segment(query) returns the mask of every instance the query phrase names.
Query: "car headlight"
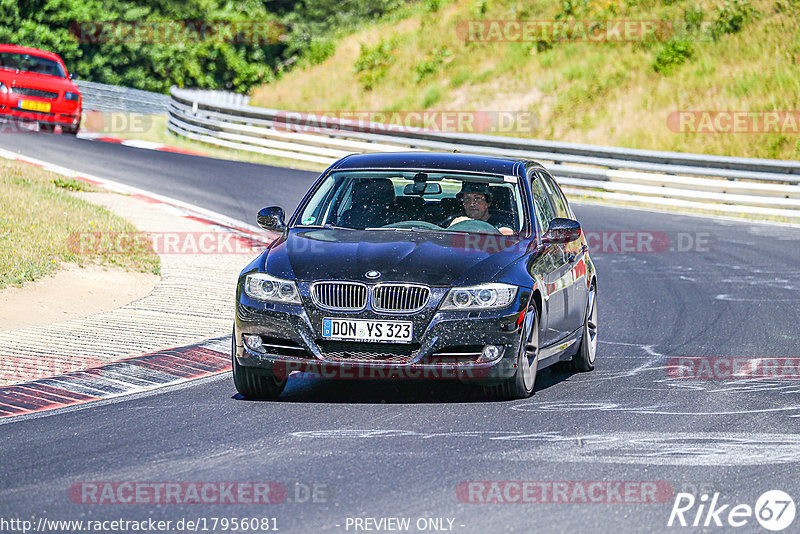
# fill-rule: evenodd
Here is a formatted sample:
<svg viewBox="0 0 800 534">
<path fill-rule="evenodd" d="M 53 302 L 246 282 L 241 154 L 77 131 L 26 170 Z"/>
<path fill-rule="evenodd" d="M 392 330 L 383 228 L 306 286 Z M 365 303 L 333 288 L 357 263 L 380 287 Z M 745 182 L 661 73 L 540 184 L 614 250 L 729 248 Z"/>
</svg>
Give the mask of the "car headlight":
<svg viewBox="0 0 800 534">
<path fill-rule="evenodd" d="M 7 87 L 4 83 L 0 82 L 0 94 L 7 94 L 9 91 Z"/>
<path fill-rule="evenodd" d="M 74 93 L 70 92 L 66 92 L 64 96 L 65 100 L 72 100 L 77 102 L 79 99 L 79 94 Z"/>
<path fill-rule="evenodd" d="M 279 279 L 264 273 L 253 273 L 246 275 L 244 283 L 244 291 L 247 296 L 257 300 L 294 304 L 300 304 L 300 298 L 295 282 Z"/>
<path fill-rule="evenodd" d="M 462 310 L 495 309 L 505 307 L 512 303 L 516 295 L 518 288 L 517 286 L 500 283 L 488 283 L 475 286 L 465 287 L 456 287 L 449 290 L 440 309 L 445 310 Z"/>
</svg>

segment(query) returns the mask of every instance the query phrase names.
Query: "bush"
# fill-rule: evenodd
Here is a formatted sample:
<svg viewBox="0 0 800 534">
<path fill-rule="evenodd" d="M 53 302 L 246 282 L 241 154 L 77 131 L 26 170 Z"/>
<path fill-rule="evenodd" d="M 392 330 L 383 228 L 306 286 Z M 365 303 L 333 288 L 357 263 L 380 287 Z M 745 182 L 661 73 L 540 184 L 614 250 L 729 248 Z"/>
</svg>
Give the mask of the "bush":
<svg viewBox="0 0 800 534">
<path fill-rule="evenodd" d="M 305 59 L 312 64 L 323 61 L 335 51 L 335 41 L 338 36 L 352 32 L 360 25 L 371 22 L 397 11 L 404 5 L 403 0 L 348 0 L 344 2 L 332 2 L 328 0 L 305 0 L 301 2 L 288 2 L 284 0 L 262 0 L 270 12 L 275 12 L 281 21 L 287 25 L 289 31 L 284 42 L 286 47 L 283 53 L 284 63 L 288 64 L 294 58 L 296 66 L 305 62 L 296 60 Z"/>
<path fill-rule="evenodd" d="M 415 65 L 415 74 L 414 81 L 417 83 L 434 74 L 439 71 L 446 60 L 452 56 L 451 51 L 445 47 L 440 47 L 431 52 L 425 59 Z"/>
<path fill-rule="evenodd" d="M 199 2 L 181 2 L 177 0 L 146 1 L 120 0 L 113 2 L 98 0 L 30 0 L 18 3 L 14 0 L 0 0 L 0 42 L 26 45 L 53 51 L 62 56 L 69 70 L 88 80 L 165 93 L 171 85 L 231 90 L 245 92 L 251 87 L 270 79 L 284 47 L 277 39 L 281 32 L 279 22 L 263 9 L 247 13 L 219 0 Z M 260 29 L 271 27 L 278 30 L 265 43 L 263 34 L 233 33 L 233 23 L 255 21 L 266 23 Z M 164 37 L 166 33 L 134 34 L 130 29 L 155 28 L 154 23 L 162 30 L 168 27 L 182 33 Z M 210 23 L 217 37 L 209 38 L 199 25 L 182 21 L 202 21 Z"/>
<path fill-rule="evenodd" d="M 277 73 L 309 63 L 314 64 L 323 61 L 335 51 L 334 40 L 339 33 L 352 31 L 356 25 L 371 21 L 401 7 L 403 0 L 351 0 L 341 3 L 319 0 L 288 2 L 284 0 L 113 0 L 0 0 L 0 42 L 27 45 L 52 51 L 61 55 L 70 70 L 86 80 L 166 93 L 171 85 L 247 92 L 252 87 L 275 79 Z M 185 28 L 197 28 L 192 21 L 207 23 L 228 34 L 222 39 L 206 39 L 197 30 L 187 38 L 180 37 L 163 39 L 163 33 L 150 43 L 124 37 L 102 42 L 85 29 L 97 21 L 98 33 L 120 22 L 136 27 L 154 23 Z M 245 22 L 245 27 L 259 32 L 251 36 L 245 31 L 235 35 L 228 31 L 238 22 Z M 265 35 L 259 31 L 273 28 Z M 264 24 L 253 27 L 253 22 Z"/>
<path fill-rule="evenodd" d="M 715 40 L 726 34 L 738 33 L 744 26 L 748 20 L 755 16 L 756 12 L 747 0 L 727 0 L 722 6 L 717 9 L 715 19 L 709 29 L 711 37 Z"/>
<path fill-rule="evenodd" d="M 683 63 L 693 55 L 693 50 L 690 42 L 682 39 L 673 39 L 663 45 L 656 55 L 653 65 L 654 71 L 664 74 L 668 74 L 674 67 Z"/>
<path fill-rule="evenodd" d="M 703 10 L 698 6 L 689 6 L 684 12 L 683 17 L 687 30 L 694 31 L 701 28 L 704 18 Z"/>
<path fill-rule="evenodd" d="M 430 12 L 436 12 L 440 10 L 442 6 L 442 0 L 425 0 L 425 5 L 426 9 Z"/>
<path fill-rule="evenodd" d="M 358 79 L 364 89 L 368 91 L 373 89 L 376 84 L 384 77 L 389 65 L 395 60 L 391 54 L 393 46 L 391 43 L 381 40 L 378 44 L 371 46 L 361 45 L 360 53 L 354 65 L 354 69 L 357 74 Z"/>
<path fill-rule="evenodd" d="M 336 48 L 333 41 L 326 39 L 315 39 L 310 42 L 308 49 L 304 56 L 308 63 L 314 65 L 321 63 L 334 54 Z"/>
<path fill-rule="evenodd" d="M 473 2 L 471 5 L 471 12 L 473 16 L 478 17 L 483 17 L 487 13 L 488 7 L 488 0 L 473 0 Z"/>
</svg>

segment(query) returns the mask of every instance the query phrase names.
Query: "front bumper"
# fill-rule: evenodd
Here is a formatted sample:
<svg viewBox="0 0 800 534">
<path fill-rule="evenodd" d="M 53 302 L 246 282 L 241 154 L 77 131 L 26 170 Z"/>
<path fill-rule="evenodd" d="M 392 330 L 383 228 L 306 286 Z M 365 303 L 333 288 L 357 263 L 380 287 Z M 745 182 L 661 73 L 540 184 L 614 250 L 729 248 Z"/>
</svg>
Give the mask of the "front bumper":
<svg viewBox="0 0 800 534">
<path fill-rule="evenodd" d="M 523 311 L 531 291 L 521 288 L 514 303 L 502 310 L 482 311 L 451 311 L 441 312 L 436 309 L 447 289 L 434 290 L 429 306 L 414 315 L 381 314 L 368 310 L 356 313 L 330 312 L 318 309 L 310 300 L 303 298 L 303 305 L 276 304 L 252 301 L 239 288 L 234 333 L 236 358 L 239 365 L 252 368 L 260 368 L 282 379 L 295 371 L 312 373 L 327 378 L 356 379 L 435 379 L 471 381 L 490 381 L 511 377 L 515 374 Z M 346 317 L 364 319 L 411 320 L 415 325 L 411 344 L 388 343 L 332 342 L 321 338 L 322 316 Z M 243 342 L 243 335 L 258 335 L 267 341 L 265 351 L 258 352 Z M 501 347 L 500 357 L 491 361 L 480 360 L 480 351 L 486 344 Z"/>
<path fill-rule="evenodd" d="M 13 104 L 12 100 L 17 99 L 16 95 L 13 99 L 3 99 L 0 103 L 0 117 L 12 118 L 25 121 L 44 123 L 66 126 L 76 127 L 80 124 L 81 116 L 79 103 L 70 101 L 69 103 L 61 102 L 52 103 L 50 112 L 39 112 L 20 109 Z"/>
</svg>

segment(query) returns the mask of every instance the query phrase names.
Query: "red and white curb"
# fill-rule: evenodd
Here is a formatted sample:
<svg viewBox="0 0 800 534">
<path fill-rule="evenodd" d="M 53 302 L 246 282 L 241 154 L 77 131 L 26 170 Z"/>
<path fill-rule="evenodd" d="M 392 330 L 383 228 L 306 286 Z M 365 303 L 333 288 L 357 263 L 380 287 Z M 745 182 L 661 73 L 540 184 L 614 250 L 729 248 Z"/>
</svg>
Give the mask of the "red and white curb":
<svg viewBox="0 0 800 534">
<path fill-rule="evenodd" d="M 0 387 L 0 419 L 33 414 L 142 392 L 230 371 L 230 335 L 224 338 L 214 338 L 198 344 L 137 355 L 124 356 L 101 366 L 48 378 L 44 378 Z M 111 191 L 132 196 L 160 206 L 170 213 L 205 224 L 217 231 L 234 233 L 235 238 L 250 244 L 254 242 L 265 243 L 265 236 L 273 238 L 261 229 L 216 212 L 137 188 L 26 156 L 0 149 L 0 157 L 29 164 L 61 175 L 105 188 Z"/>
<path fill-rule="evenodd" d="M 77 134 L 77 138 L 110 143 L 118 144 L 130 147 L 150 150 L 154 150 L 175 153 L 198 156 L 207 156 L 206 154 L 161 143 L 135 139 L 124 139 L 115 137 L 99 132 L 94 132 L 82 131 Z"/>
<path fill-rule="evenodd" d="M 189 346 L 163 350 L 123 359 L 101 366 L 48 378 L 8 386 L 0 387 L 0 419 L 49 411 L 153 390 L 223 373 L 231 369 L 230 336 Z"/>
</svg>

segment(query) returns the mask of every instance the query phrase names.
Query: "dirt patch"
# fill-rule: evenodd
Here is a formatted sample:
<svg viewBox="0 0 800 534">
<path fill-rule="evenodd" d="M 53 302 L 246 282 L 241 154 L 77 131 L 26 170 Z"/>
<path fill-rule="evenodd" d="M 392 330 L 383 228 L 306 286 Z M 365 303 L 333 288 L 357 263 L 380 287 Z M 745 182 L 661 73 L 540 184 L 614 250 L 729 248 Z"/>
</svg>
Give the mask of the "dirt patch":
<svg viewBox="0 0 800 534">
<path fill-rule="evenodd" d="M 63 264 L 55 276 L 27 283 L 22 288 L 8 287 L 0 291 L 0 331 L 45 324 L 92 315 L 96 313 L 113 310 L 150 294 L 160 279 L 159 276 L 147 273 L 127 272 L 120 269 L 95 266 L 80 267 L 74 264 Z"/>
</svg>

